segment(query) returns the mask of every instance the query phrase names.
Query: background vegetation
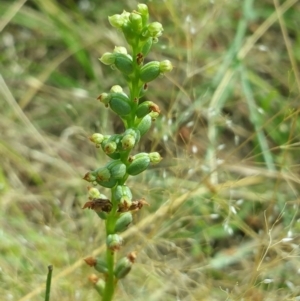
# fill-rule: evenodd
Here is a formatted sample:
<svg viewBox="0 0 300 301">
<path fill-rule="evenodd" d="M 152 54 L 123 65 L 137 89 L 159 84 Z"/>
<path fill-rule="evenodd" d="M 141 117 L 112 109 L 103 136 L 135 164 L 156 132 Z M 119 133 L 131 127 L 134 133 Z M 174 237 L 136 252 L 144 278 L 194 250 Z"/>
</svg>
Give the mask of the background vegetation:
<svg viewBox="0 0 300 301">
<path fill-rule="evenodd" d="M 153 21 L 160 21 L 165 29 L 164 35 L 153 49 L 151 59 L 170 59 L 175 67 L 173 72 L 150 85 L 147 99 L 157 101 L 163 112 L 163 117 L 156 121 L 153 131 L 142 143 L 142 149 L 159 151 L 165 159 L 160 165 L 129 181 L 137 198 L 144 197 L 152 205 L 135 215 L 134 224 L 125 234 L 125 246 L 121 254 L 134 250 L 138 251 L 138 259 L 132 272 L 120 284 L 115 300 L 213 300 L 300 300 L 299 223 L 299 137 L 300 129 L 299 108 L 300 74 L 298 69 L 300 58 L 300 4 L 298 0 L 274 0 L 162 1 L 146 1 Z M 104 225 L 94 212 L 80 209 L 87 199 L 87 184 L 81 179 L 85 172 L 97 164 L 101 167 L 106 159 L 86 138 L 94 132 L 112 133 L 123 130 L 117 118 L 96 101 L 97 96 L 122 79 L 97 60 L 102 54 L 124 44 L 121 36 L 108 23 L 107 16 L 136 8 L 137 1 L 55 0 L 2 1 L 0 5 L 0 162 L 0 300 L 42 300 L 48 264 L 54 264 L 51 300 L 96 300 L 96 293 L 87 279 L 94 271 L 83 262 L 83 257 L 103 253 Z"/>
</svg>

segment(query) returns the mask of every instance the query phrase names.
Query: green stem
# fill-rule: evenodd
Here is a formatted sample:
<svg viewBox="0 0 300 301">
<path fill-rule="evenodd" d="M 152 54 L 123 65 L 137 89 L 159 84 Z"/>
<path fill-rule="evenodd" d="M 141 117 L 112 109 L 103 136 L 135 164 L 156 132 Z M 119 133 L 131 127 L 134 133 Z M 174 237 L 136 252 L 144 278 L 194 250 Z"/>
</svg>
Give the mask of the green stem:
<svg viewBox="0 0 300 301">
<path fill-rule="evenodd" d="M 48 266 L 48 271 L 46 283 L 46 290 L 45 297 L 45 301 L 49 301 L 50 299 L 51 283 L 52 276 L 53 266 L 51 265 Z"/>
<path fill-rule="evenodd" d="M 102 301 L 111 301 L 113 297 L 116 283 L 114 275 L 115 256 L 115 252 L 107 248 L 106 252 L 106 256 L 108 272 Z M 117 219 L 117 212 L 118 206 L 114 199 L 114 189 L 116 188 L 112 188 L 111 191 L 111 201 L 113 205 L 112 209 L 108 216 L 107 215 L 106 226 L 106 237 L 111 234 L 115 234 L 115 226 Z"/>
</svg>

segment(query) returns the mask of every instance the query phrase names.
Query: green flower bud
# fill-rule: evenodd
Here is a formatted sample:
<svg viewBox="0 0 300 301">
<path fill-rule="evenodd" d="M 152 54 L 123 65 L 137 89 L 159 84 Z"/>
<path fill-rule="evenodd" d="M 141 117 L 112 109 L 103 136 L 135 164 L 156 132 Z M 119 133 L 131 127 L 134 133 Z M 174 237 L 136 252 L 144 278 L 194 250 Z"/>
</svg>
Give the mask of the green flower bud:
<svg viewBox="0 0 300 301">
<path fill-rule="evenodd" d="M 121 141 L 122 145 L 122 149 L 125 150 L 132 149 L 139 140 L 140 138 L 140 133 L 137 131 L 133 129 L 127 129 L 125 132 Z"/>
<path fill-rule="evenodd" d="M 147 23 L 149 18 L 149 14 L 147 5 L 145 4 L 138 4 L 137 7 L 138 8 L 137 11 L 141 14 L 143 22 L 144 27 Z"/>
<path fill-rule="evenodd" d="M 107 65 L 111 65 L 115 63 L 115 54 L 113 53 L 107 52 L 103 54 L 99 60 L 104 64 Z"/>
<path fill-rule="evenodd" d="M 83 260 L 91 267 L 94 267 L 98 272 L 106 274 L 108 272 L 107 263 L 102 259 L 100 258 L 88 257 Z"/>
<path fill-rule="evenodd" d="M 107 167 L 100 167 L 102 168 L 98 168 L 95 172 L 96 172 L 96 180 L 99 181 L 107 181 L 111 178 L 111 174 Z"/>
<path fill-rule="evenodd" d="M 138 107 L 136 111 L 136 115 L 138 118 L 142 118 L 151 112 L 157 112 L 158 114 L 160 113 L 160 109 L 158 105 L 157 105 L 151 101 L 146 101 L 142 103 L 138 106 Z"/>
<path fill-rule="evenodd" d="M 162 159 L 162 158 L 158 152 L 151 152 L 153 153 L 149 153 L 150 162 L 154 164 L 155 164 L 159 163 Z"/>
<path fill-rule="evenodd" d="M 99 133 L 94 133 L 90 138 L 89 137 L 90 141 L 96 144 L 96 147 L 100 147 L 99 146 L 103 141 L 105 136 Z"/>
<path fill-rule="evenodd" d="M 141 15 L 135 12 L 132 12 L 129 17 L 129 18 L 131 25 L 132 30 L 137 34 L 140 34 L 143 28 L 143 24 L 142 17 Z"/>
<path fill-rule="evenodd" d="M 160 63 L 157 61 L 153 61 L 146 64 L 141 68 L 140 73 L 140 80 L 146 83 L 151 81 L 157 78 L 160 74 L 161 73 L 160 68 Z"/>
<path fill-rule="evenodd" d="M 108 93 L 102 93 L 97 99 L 107 107 L 111 97 L 110 96 Z"/>
<path fill-rule="evenodd" d="M 114 272 L 116 278 L 120 279 L 125 277 L 130 271 L 132 267 L 132 262 L 126 257 L 122 257 L 117 263 Z"/>
<path fill-rule="evenodd" d="M 95 199 L 100 198 L 101 194 L 97 188 L 93 187 L 91 187 L 90 189 L 89 187 L 88 194 L 89 198 L 91 199 Z"/>
<path fill-rule="evenodd" d="M 115 141 L 111 141 L 110 139 L 107 140 L 102 142 L 101 146 L 102 146 L 103 151 L 107 154 L 111 154 L 115 152 L 117 148 L 117 145 Z"/>
<path fill-rule="evenodd" d="M 163 29 L 162 24 L 158 22 L 154 22 L 149 24 L 147 30 L 148 28 L 148 34 L 150 37 L 157 38 L 162 35 Z"/>
<path fill-rule="evenodd" d="M 115 232 L 122 232 L 126 230 L 132 221 L 132 214 L 129 212 L 125 212 L 127 213 L 122 214 L 117 221 L 115 227 Z"/>
<path fill-rule="evenodd" d="M 118 53 L 127 55 L 128 53 L 127 54 L 127 49 L 125 47 L 121 46 L 115 46 L 114 51 L 112 52 L 117 53 Z"/>
<path fill-rule="evenodd" d="M 132 149 L 135 145 L 136 141 L 134 136 L 132 135 L 128 134 L 124 136 L 121 142 L 122 142 L 122 148 L 125 150 Z"/>
<path fill-rule="evenodd" d="M 104 259 L 98 258 L 96 259 L 96 263 L 94 267 L 95 269 L 96 270 L 101 273 L 107 274 L 108 273 L 108 269 L 106 261 L 102 260 Z"/>
<path fill-rule="evenodd" d="M 106 167 L 109 171 L 111 175 L 112 178 L 117 179 L 122 179 L 126 173 L 126 165 L 119 160 L 115 160 L 107 164 Z"/>
<path fill-rule="evenodd" d="M 165 61 L 161 61 L 160 64 L 160 72 L 163 73 L 172 71 L 173 67 L 171 62 L 168 60 L 163 60 Z"/>
<path fill-rule="evenodd" d="M 149 154 L 145 153 L 141 153 L 131 157 L 130 158 L 131 163 L 130 164 L 127 168 L 127 173 L 131 175 L 136 175 L 142 172 L 147 169 L 150 163 L 150 161 Z"/>
<path fill-rule="evenodd" d="M 99 278 L 94 274 L 90 276 L 89 279 L 94 285 L 94 287 L 101 297 L 102 296 L 103 296 L 105 288 L 105 281 L 103 279 Z"/>
<path fill-rule="evenodd" d="M 105 288 L 105 281 L 102 279 L 98 279 L 98 280 L 95 284 L 95 286 L 94 286 L 97 291 L 101 297 L 102 296 L 103 296 Z"/>
<path fill-rule="evenodd" d="M 127 95 L 123 92 L 123 88 L 122 87 L 118 85 L 115 85 L 111 87 L 110 92 L 113 93 L 120 93 L 126 96 Z"/>
<path fill-rule="evenodd" d="M 117 234 L 109 234 L 106 241 L 108 249 L 113 250 L 111 251 L 116 251 L 120 249 L 123 241 L 121 237 Z"/>
<path fill-rule="evenodd" d="M 159 113 L 155 112 L 150 112 L 149 115 L 152 119 L 152 121 L 155 121 L 159 115 Z"/>
<path fill-rule="evenodd" d="M 90 171 L 88 172 L 84 175 L 83 179 L 89 182 L 95 182 L 97 180 L 97 176 L 96 171 Z"/>
<path fill-rule="evenodd" d="M 118 202 L 119 203 L 123 203 L 121 204 L 125 205 L 125 202 L 127 207 L 130 207 L 132 199 L 132 195 L 131 191 L 129 187 L 125 185 L 118 185 L 114 191 L 114 200 Z"/>
<path fill-rule="evenodd" d="M 119 153 L 116 153 L 117 150 L 120 146 L 122 135 L 120 135 L 116 134 L 116 135 L 109 136 L 105 136 L 109 138 L 104 140 L 101 144 L 101 146 L 104 152 L 110 157 L 114 159 L 119 159 L 120 155 Z"/>
<path fill-rule="evenodd" d="M 130 75 L 133 71 L 133 63 L 132 58 L 128 55 L 120 53 L 115 53 L 115 64 L 116 68 L 124 74 L 126 75 Z"/>
<path fill-rule="evenodd" d="M 148 132 L 148 131 L 151 127 L 152 121 L 152 117 L 150 115 L 146 115 L 138 124 L 136 128 L 137 128 L 137 129 L 140 133 L 141 137 L 142 136 Z"/>
<path fill-rule="evenodd" d="M 114 14 L 116 15 L 110 16 L 108 17 L 109 23 L 114 27 L 118 29 L 121 29 L 125 22 L 127 22 L 126 19 L 122 13 L 122 15 L 118 14 Z"/>
<path fill-rule="evenodd" d="M 129 115 L 132 109 L 132 104 L 129 98 L 125 95 L 121 93 L 110 93 L 110 98 L 111 96 L 109 103 L 111 109 L 120 116 L 124 116 Z"/>
<path fill-rule="evenodd" d="M 142 48 L 142 52 L 144 56 L 147 56 L 151 49 L 153 42 L 153 38 L 148 38 L 146 42 L 145 43 Z"/>
</svg>

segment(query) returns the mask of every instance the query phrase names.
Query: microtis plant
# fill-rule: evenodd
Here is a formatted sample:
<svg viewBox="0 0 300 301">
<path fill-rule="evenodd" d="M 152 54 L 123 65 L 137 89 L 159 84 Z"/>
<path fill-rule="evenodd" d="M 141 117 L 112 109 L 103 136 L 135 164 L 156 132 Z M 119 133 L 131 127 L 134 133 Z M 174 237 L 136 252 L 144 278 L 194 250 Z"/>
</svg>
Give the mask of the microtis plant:
<svg viewBox="0 0 300 301">
<path fill-rule="evenodd" d="M 163 31 L 163 26 L 159 22 L 148 23 L 149 18 L 148 7 L 144 4 L 138 4 L 137 9 L 130 13 L 125 11 L 121 14 L 117 14 L 109 17 L 110 24 L 122 32 L 129 46 L 129 50 L 121 46 L 115 47 L 113 52 L 104 53 L 100 60 L 103 64 L 108 65 L 122 74 L 127 84 L 129 93 L 125 93 L 120 85 L 113 86 L 108 93 L 103 93 L 98 97 L 99 101 L 119 116 L 124 125 L 124 132 L 119 134 L 107 135 L 100 133 L 94 133 L 89 139 L 108 156 L 108 163 L 104 166 L 88 172 L 83 178 L 94 185 L 89 188 L 89 201 L 82 207 L 92 209 L 105 222 L 106 230 L 106 243 L 107 247 L 106 254 L 103 258 L 96 258 L 90 257 L 85 259 L 86 263 L 96 269 L 102 276 L 93 275 L 90 279 L 94 284 L 103 301 L 112 300 L 117 282 L 128 274 L 136 258 L 136 253 L 132 252 L 125 257 L 117 258 L 117 253 L 121 248 L 123 242 L 120 233 L 126 230 L 132 221 L 132 213 L 141 209 L 146 203 L 145 199 L 134 200 L 130 189 L 126 184 L 128 177 L 138 175 L 147 169 L 149 165 L 159 163 L 162 158 L 158 152 L 131 154 L 134 148 L 139 142 L 141 137 L 147 133 L 152 123 L 158 116 L 160 112 L 158 105 L 150 101 L 141 101 L 140 97 L 144 96 L 150 82 L 167 72 L 171 71 L 173 67 L 170 61 L 152 61 L 144 64 L 145 58 L 149 52 L 153 43 L 157 42 Z M 96 187 L 97 185 L 111 189 L 110 199 L 102 194 Z"/>
</svg>

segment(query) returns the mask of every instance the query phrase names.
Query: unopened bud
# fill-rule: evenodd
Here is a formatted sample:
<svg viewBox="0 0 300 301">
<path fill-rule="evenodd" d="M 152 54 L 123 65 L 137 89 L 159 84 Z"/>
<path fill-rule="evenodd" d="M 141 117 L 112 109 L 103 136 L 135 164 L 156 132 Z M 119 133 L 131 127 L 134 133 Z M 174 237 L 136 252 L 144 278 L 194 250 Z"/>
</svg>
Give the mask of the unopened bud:
<svg viewBox="0 0 300 301">
<path fill-rule="evenodd" d="M 126 172 L 126 165 L 119 160 L 115 160 L 107 164 L 107 166 L 106 166 L 109 171 L 112 178 L 117 179 L 121 179 L 125 176 Z"/>
<path fill-rule="evenodd" d="M 110 92 L 115 93 L 121 93 L 125 95 L 123 92 L 123 88 L 119 85 L 115 85 L 111 87 Z"/>
<path fill-rule="evenodd" d="M 125 150 L 132 149 L 136 144 L 139 141 L 140 137 L 140 132 L 130 128 L 126 130 L 121 141 L 122 145 L 122 149 Z"/>
<path fill-rule="evenodd" d="M 160 64 L 160 72 L 163 73 L 172 71 L 173 67 L 171 62 L 168 60 L 163 60 L 165 61 L 161 61 Z"/>
<path fill-rule="evenodd" d="M 139 130 L 141 136 L 145 135 L 151 127 L 152 121 L 152 117 L 150 115 L 146 115 L 138 124 L 137 126 L 137 130 Z"/>
<path fill-rule="evenodd" d="M 117 147 L 117 145 L 115 141 L 105 140 L 107 141 L 105 141 L 101 144 L 103 151 L 107 154 L 112 154 L 116 151 Z"/>
<path fill-rule="evenodd" d="M 109 235 L 108 235 L 106 243 L 107 243 L 107 247 L 112 251 L 116 251 L 120 249 L 123 241 L 121 237 L 117 234 L 111 234 Z"/>
<path fill-rule="evenodd" d="M 103 168 L 98 168 L 96 171 L 96 180 L 99 181 L 107 181 L 111 178 L 111 174 L 109 170 L 105 167 L 101 167 Z"/>
<path fill-rule="evenodd" d="M 84 175 L 83 179 L 89 182 L 95 182 L 97 178 L 97 176 L 96 171 L 90 171 L 88 172 Z"/>
<path fill-rule="evenodd" d="M 103 296 L 104 291 L 105 287 L 105 281 L 103 279 L 99 278 L 95 275 L 94 274 L 90 276 L 89 279 L 94 285 L 95 289 L 96 289 L 100 296 Z"/>
<path fill-rule="evenodd" d="M 141 153 L 134 156 L 130 157 L 131 164 L 127 167 L 127 173 L 131 175 L 136 175 L 142 172 L 147 169 L 150 163 L 150 159 L 148 153 Z"/>
<path fill-rule="evenodd" d="M 146 4 L 143 4 L 141 3 L 137 5 L 138 10 L 137 8 L 137 10 L 140 14 L 141 12 L 141 15 L 143 19 L 144 25 L 147 23 L 149 16 L 148 8 Z"/>
<path fill-rule="evenodd" d="M 107 65 L 113 65 L 115 62 L 115 57 L 114 53 L 107 52 L 103 54 L 99 60 L 104 64 Z"/>
<path fill-rule="evenodd" d="M 162 158 L 158 152 L 151 152 L 153 153 L 149 153 L 149 156 L 151 163 L 155 164 L 159 163 L 162 159 Z"/>
<path fill-rule="evenodd" d="M 115 232 L 122 232 L 126 230 L 132 221 L 132 214 L 129 212 L 125 212 L 127 213 L 122 214 L 118 219 L 115 226 Z"/>
<path fill-rule="evenodd" d="M 135 12 L 132 12 L 129 17 L 129 19 L 131 23 L 131 27 L 133 31 L 137 34 L 140 34 L 143 28 L 143 24 L 142 17 L 141 15 Z"/>
<path fill-rule="evenodd" d="M 111 97 L 109 103 L 110 106 L 112 110 L 120 116 L 124 116 L 129 115 L 132 109 L 132 104 L 130 100 L 127 96 L 122 93 L 111 93 Z"/>
<path fill-rule="evenodd" d="M 106 274 L 108 271 L 107 265 L 106 261 L 100 258 L 88 257 L 89 258 L 85 258 L 84 260 L 90 267 L 94 267 L 98 272 Z"/>
<path fill-rule="evenodd" d="M 142 48 L 142 52 L 144 56 L 147 56 L 150 51 L 153 44 L 153 39 L 151 36 L 150 39 L 149 37 L 145 43 Z"/>
<path fill-rule="evenodd" d="M 99 95 L 97 99 L 107 107 L 110 100 L 110 95 L 107 93 L 103 93 Z"/>
<path fill-rule="evenodd" d="M 123 15 L 118 14 L 114 14 L 116 15 L 110 16 L 108 18 L 109 22 L 112 26 L 116 28 L 121 29 L 123 25 L 126 21 L 126 20 Z"/>
<path fill-rule="evenodd" d="M 114 193 L 114 200 L 118 202 L 118 203 L 122 203 L 126 202 L 126 206 L 128 207 L 131 205 L 132 195 L 130 188 L 126 185 L 119 185 L 115 188 Z"/>
<path fill-rule="evenodd" d="M 146 101 L 142 103 L 138 106 L 138 107 L 136 111 L 136 115 L 138 118 L 142 118 L 151 112 L 157 112 L 158 114 L 160 113 L 160 109 L 158 105 L 151 101 Z"/>
<path fill-rule="evenodd" d="M 99 146 L 103 141 L 105 137 L 105 136 L 99 133 L 95 133 L 89 138 L 91 142 L 95 143 L 98 148 Z"/>
<path fill-rule="evenodd" d="M 130 271 L 132 267 L 132 262 L 126 257 L 122 257 L 117 263 L 114 272 L 116 278 L 120 279 L 125 277 Z"/>
<path fill-rule="evenodd" d="M 132 58 L 128 55 L 120 53 L 115 53 L 115 63 L 114 63 L 118 70 L 127 75 L 130 75 L 133 71 L 133 65 Z"/>
<path fill-rule="evenodd" d="M 95 199 L 100 198 L 101 194 L 99 190 L 97 188 L 93 187 L 89 187 L 88 192 L 89 198 L 91 199 Z"/>
<path fill-rule="evenodd" d="M 156 61 L 153 61 L 146 64 L 141 68 L 140 73 L 140 79 L 144 82 L 146 83 L 152 81 L 157 78 L 160 74 L 161 73 L 160 66 L 160 62 Z"/>
<path fill-rule="evenodd" d="M 163 31 L 163 28 L 161 23 L 157 22 L 153 22 L 148 25 L 148 32 L 149 36 L 153 38 L 157 38 L 161 36 Z"/>
</svg>

